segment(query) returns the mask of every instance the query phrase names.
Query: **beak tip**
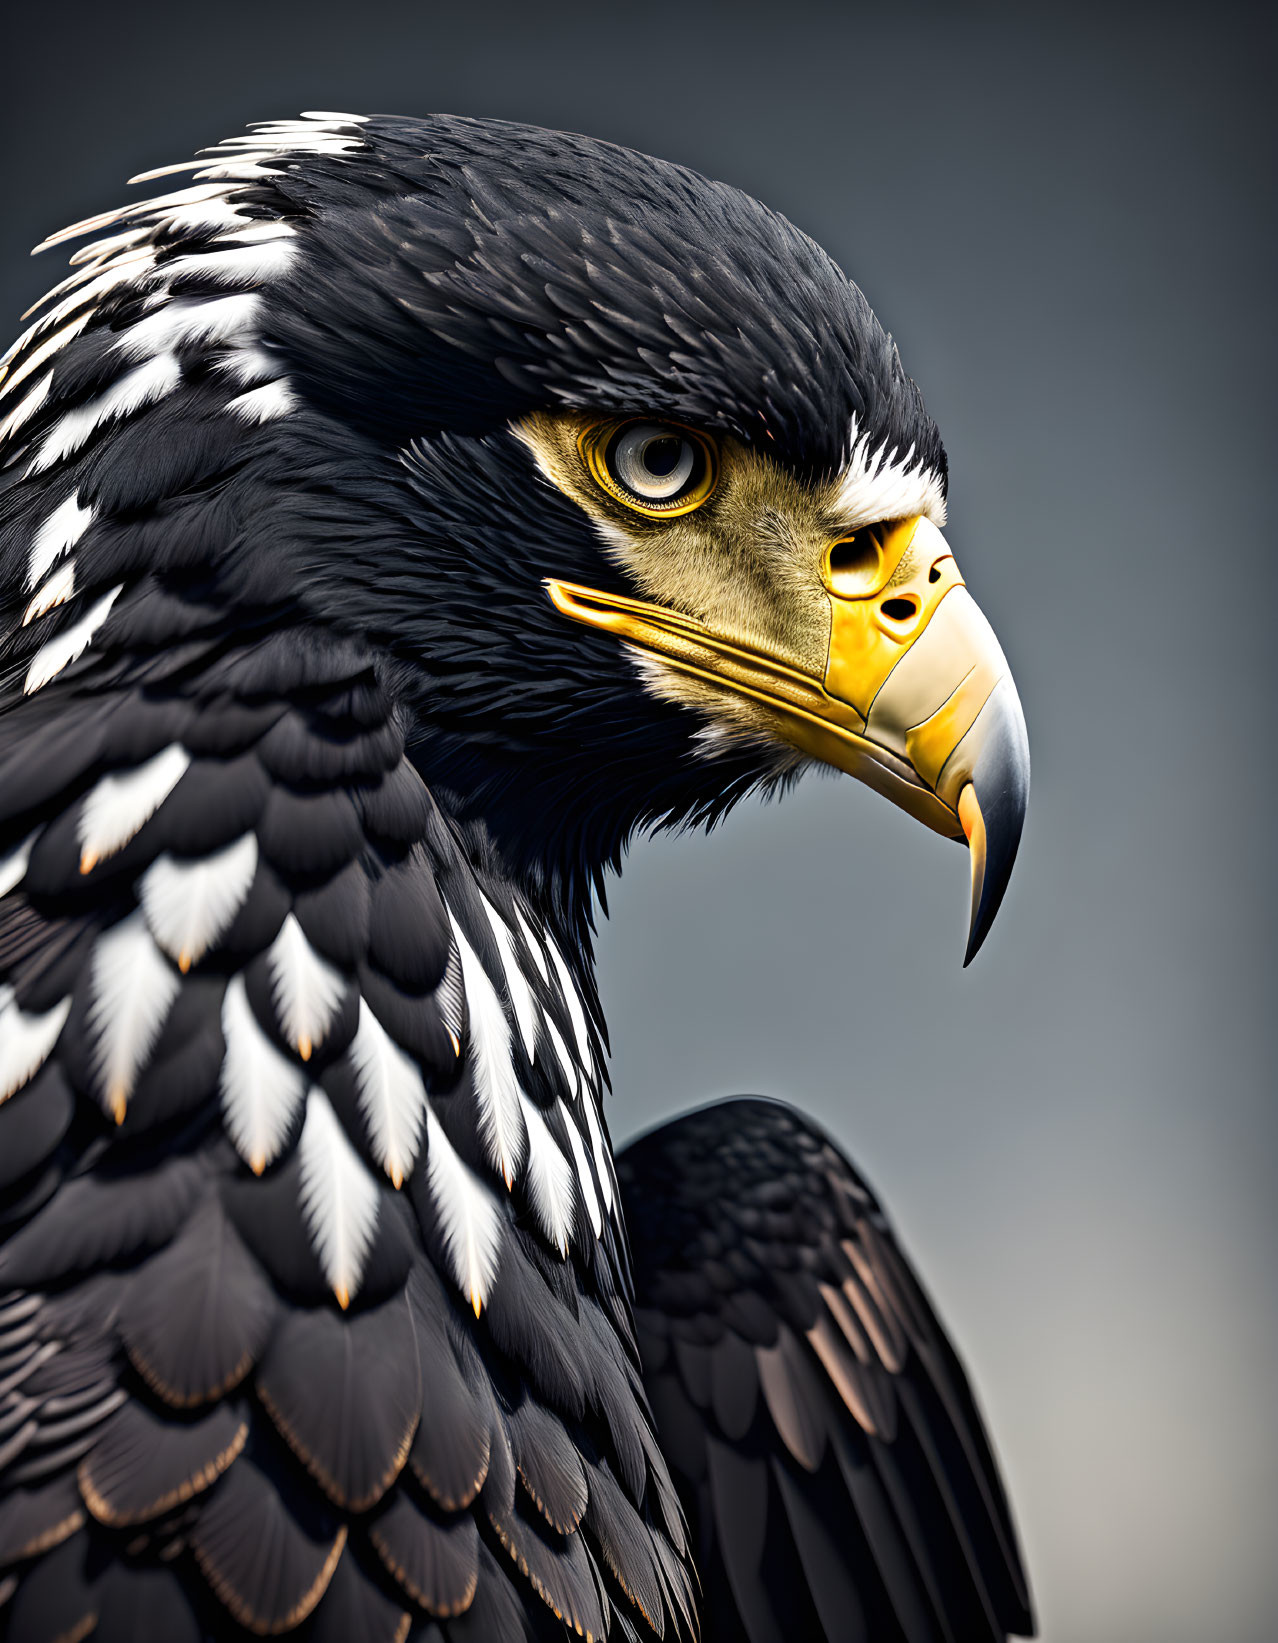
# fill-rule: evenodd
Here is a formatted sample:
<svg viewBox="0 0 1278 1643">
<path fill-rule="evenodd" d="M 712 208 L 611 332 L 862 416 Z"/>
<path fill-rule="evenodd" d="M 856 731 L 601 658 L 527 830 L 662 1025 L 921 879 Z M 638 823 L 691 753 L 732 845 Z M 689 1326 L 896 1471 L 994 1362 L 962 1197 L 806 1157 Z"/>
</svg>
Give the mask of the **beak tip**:
<svg viewBox="0 0 1278 1643">
<path fill-rule="evenodd" d="M 1018 851 L 1029 795 L 1029 755 L 1023 717 L 1013 692 L 993 722 L 970 779 L 959 795 L 958 814 L 969 845 L 971 865 L 971 914 L 963 969 L 970 965 L 982 947 L 1002 903 Z"/>
</svg>

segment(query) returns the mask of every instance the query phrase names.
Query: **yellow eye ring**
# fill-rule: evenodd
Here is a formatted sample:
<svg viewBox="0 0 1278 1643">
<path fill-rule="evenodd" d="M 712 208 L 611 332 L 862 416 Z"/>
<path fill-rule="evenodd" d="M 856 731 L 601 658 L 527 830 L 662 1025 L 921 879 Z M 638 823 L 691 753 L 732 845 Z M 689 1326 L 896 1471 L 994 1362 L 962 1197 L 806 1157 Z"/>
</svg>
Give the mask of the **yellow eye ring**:
<svg viewBox="0 0 1278 1643">
<path fill-rule="evenodd" d="M 717 484 L 719 472 L 718 448 L 708 436 L 698 430 L 662 419 L 613 418 L 588 426 L 578 438 L 578 451 L 594 479 L 610 496 L 633 511 L 651 518 L 669 518 L 695 511 L 709 498 Z"/>
</svg>

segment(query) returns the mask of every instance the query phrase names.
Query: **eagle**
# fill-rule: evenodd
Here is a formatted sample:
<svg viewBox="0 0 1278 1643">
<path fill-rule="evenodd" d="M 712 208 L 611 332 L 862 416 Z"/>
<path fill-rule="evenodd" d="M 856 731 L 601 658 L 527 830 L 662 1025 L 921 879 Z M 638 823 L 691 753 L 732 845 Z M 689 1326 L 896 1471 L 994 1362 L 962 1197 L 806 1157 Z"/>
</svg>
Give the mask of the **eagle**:
<svg viewBox="0 0 1278 1643">
<path fill-rule="evenodd" d="M 947 464 L 938 430 L 861 292 L 811 239 L 753 198 L 684 168 L 588 138 L 488 120 L 314 114 L 258 126 L 166 171 L 161 191 L 52 236 L 86 241 L 5 359 L 0 405 L 0 1630 L 11 1643 L 185 1643 L 281 1635 L 323 1643 L 543 1639 L 975 1643 L 1033 1631 L 1031 1604 L 999 1471 L 963 1368 L 871 1189 L 829 1135 L 784 1103 L 738 1098 L 675 1119 L 613 1156 L 603 1102 L 609 1079 L 591 935 L 628 841 L 652 828 L 709 826 L 747 793 L 783 791 L 816 764 L 849 774 L 970 853 L 970 960 L 998 911 L 1021 833 L 1029 775 L 1025 725 L 1006 660 L 944 540 Z"/>
</svg>

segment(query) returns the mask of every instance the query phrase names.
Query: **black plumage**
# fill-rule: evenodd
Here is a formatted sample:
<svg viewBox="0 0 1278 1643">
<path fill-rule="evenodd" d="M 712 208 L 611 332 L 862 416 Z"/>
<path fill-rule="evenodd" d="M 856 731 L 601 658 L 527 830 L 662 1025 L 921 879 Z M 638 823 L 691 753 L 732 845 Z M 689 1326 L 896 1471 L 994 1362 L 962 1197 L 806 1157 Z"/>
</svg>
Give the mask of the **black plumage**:
<svg viewBox="0 0 1278 1643">
<path fill-rule="evenodd" d="M 772 1635 L 982 1639 L 1030 1624 L 1009 1516 L 964 1375 L 863 1182 L 809 1125 L 771 1105 L 719 1108 L 637 1143 L 614 1170 L 603 1111 L 606 1043 L 589 943 L 603 878 L 638 827 L 712 820 L 779 770 L 749 739 L 703 759 L 698 716 L 639 687 L 630 656 L 609 638 L 564 622 L 543 594 L 548 575 L 623 593 L 630 583 L 583 512 L 540 471 L 512 423 L 548 409 L 665 416 L 740 442 L 797 483 L 833 480 L 858 436 L 945 483 L 941 439 L 862 296 L 804 234 L 736 190 L 590 139 L 472 120 L 315 117 L 212 151 L 193 189 L 124 211 L 15 349 L 0 383 L 0 1505 L 0 1626 L 10 1638 L 224 1639 L 270 1633 L 336 1639 L 692 1638 Z"/>
<path fill-rule="evenodd" d="M 635 1253 L 639 1338 L 658 1430 L 685 1504 L 716 1617 L 716 1636 L 752 1639 L 804 1635 L 908 1640 L 991 1637 L 1032 1623 L 1008 1508 L 966 1377 L 872 1193 L 833 1144 L 802 1116 L 776 1102 L 739 1099 L 701 1110 L 634 1143 L 618 1160 Z"/>
</svg>

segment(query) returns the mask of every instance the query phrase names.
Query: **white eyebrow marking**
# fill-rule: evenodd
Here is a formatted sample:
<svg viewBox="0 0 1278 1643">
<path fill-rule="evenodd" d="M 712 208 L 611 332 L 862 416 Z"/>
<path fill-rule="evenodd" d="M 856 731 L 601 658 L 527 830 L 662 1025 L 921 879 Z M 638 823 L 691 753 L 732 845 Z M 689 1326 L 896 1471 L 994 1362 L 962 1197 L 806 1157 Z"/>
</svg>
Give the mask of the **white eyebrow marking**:
<svg viewBox="0 0 1278 1643">
<path fill-rule="evenodd" d="M 945 524 L 946 510 L 943 480 L 938 473 L 914 459 L 913 445 L 901 457 L 895 447 L 889 449 L 885 439 L 871 450 L 868 434 L 858 435 L 856 418 L 852 418 L 848 458 L 836 482 L 830 506 L 848 532 L 879 520 L 905 518 L 922 515 L 940 528 Z"/>
</svg>

